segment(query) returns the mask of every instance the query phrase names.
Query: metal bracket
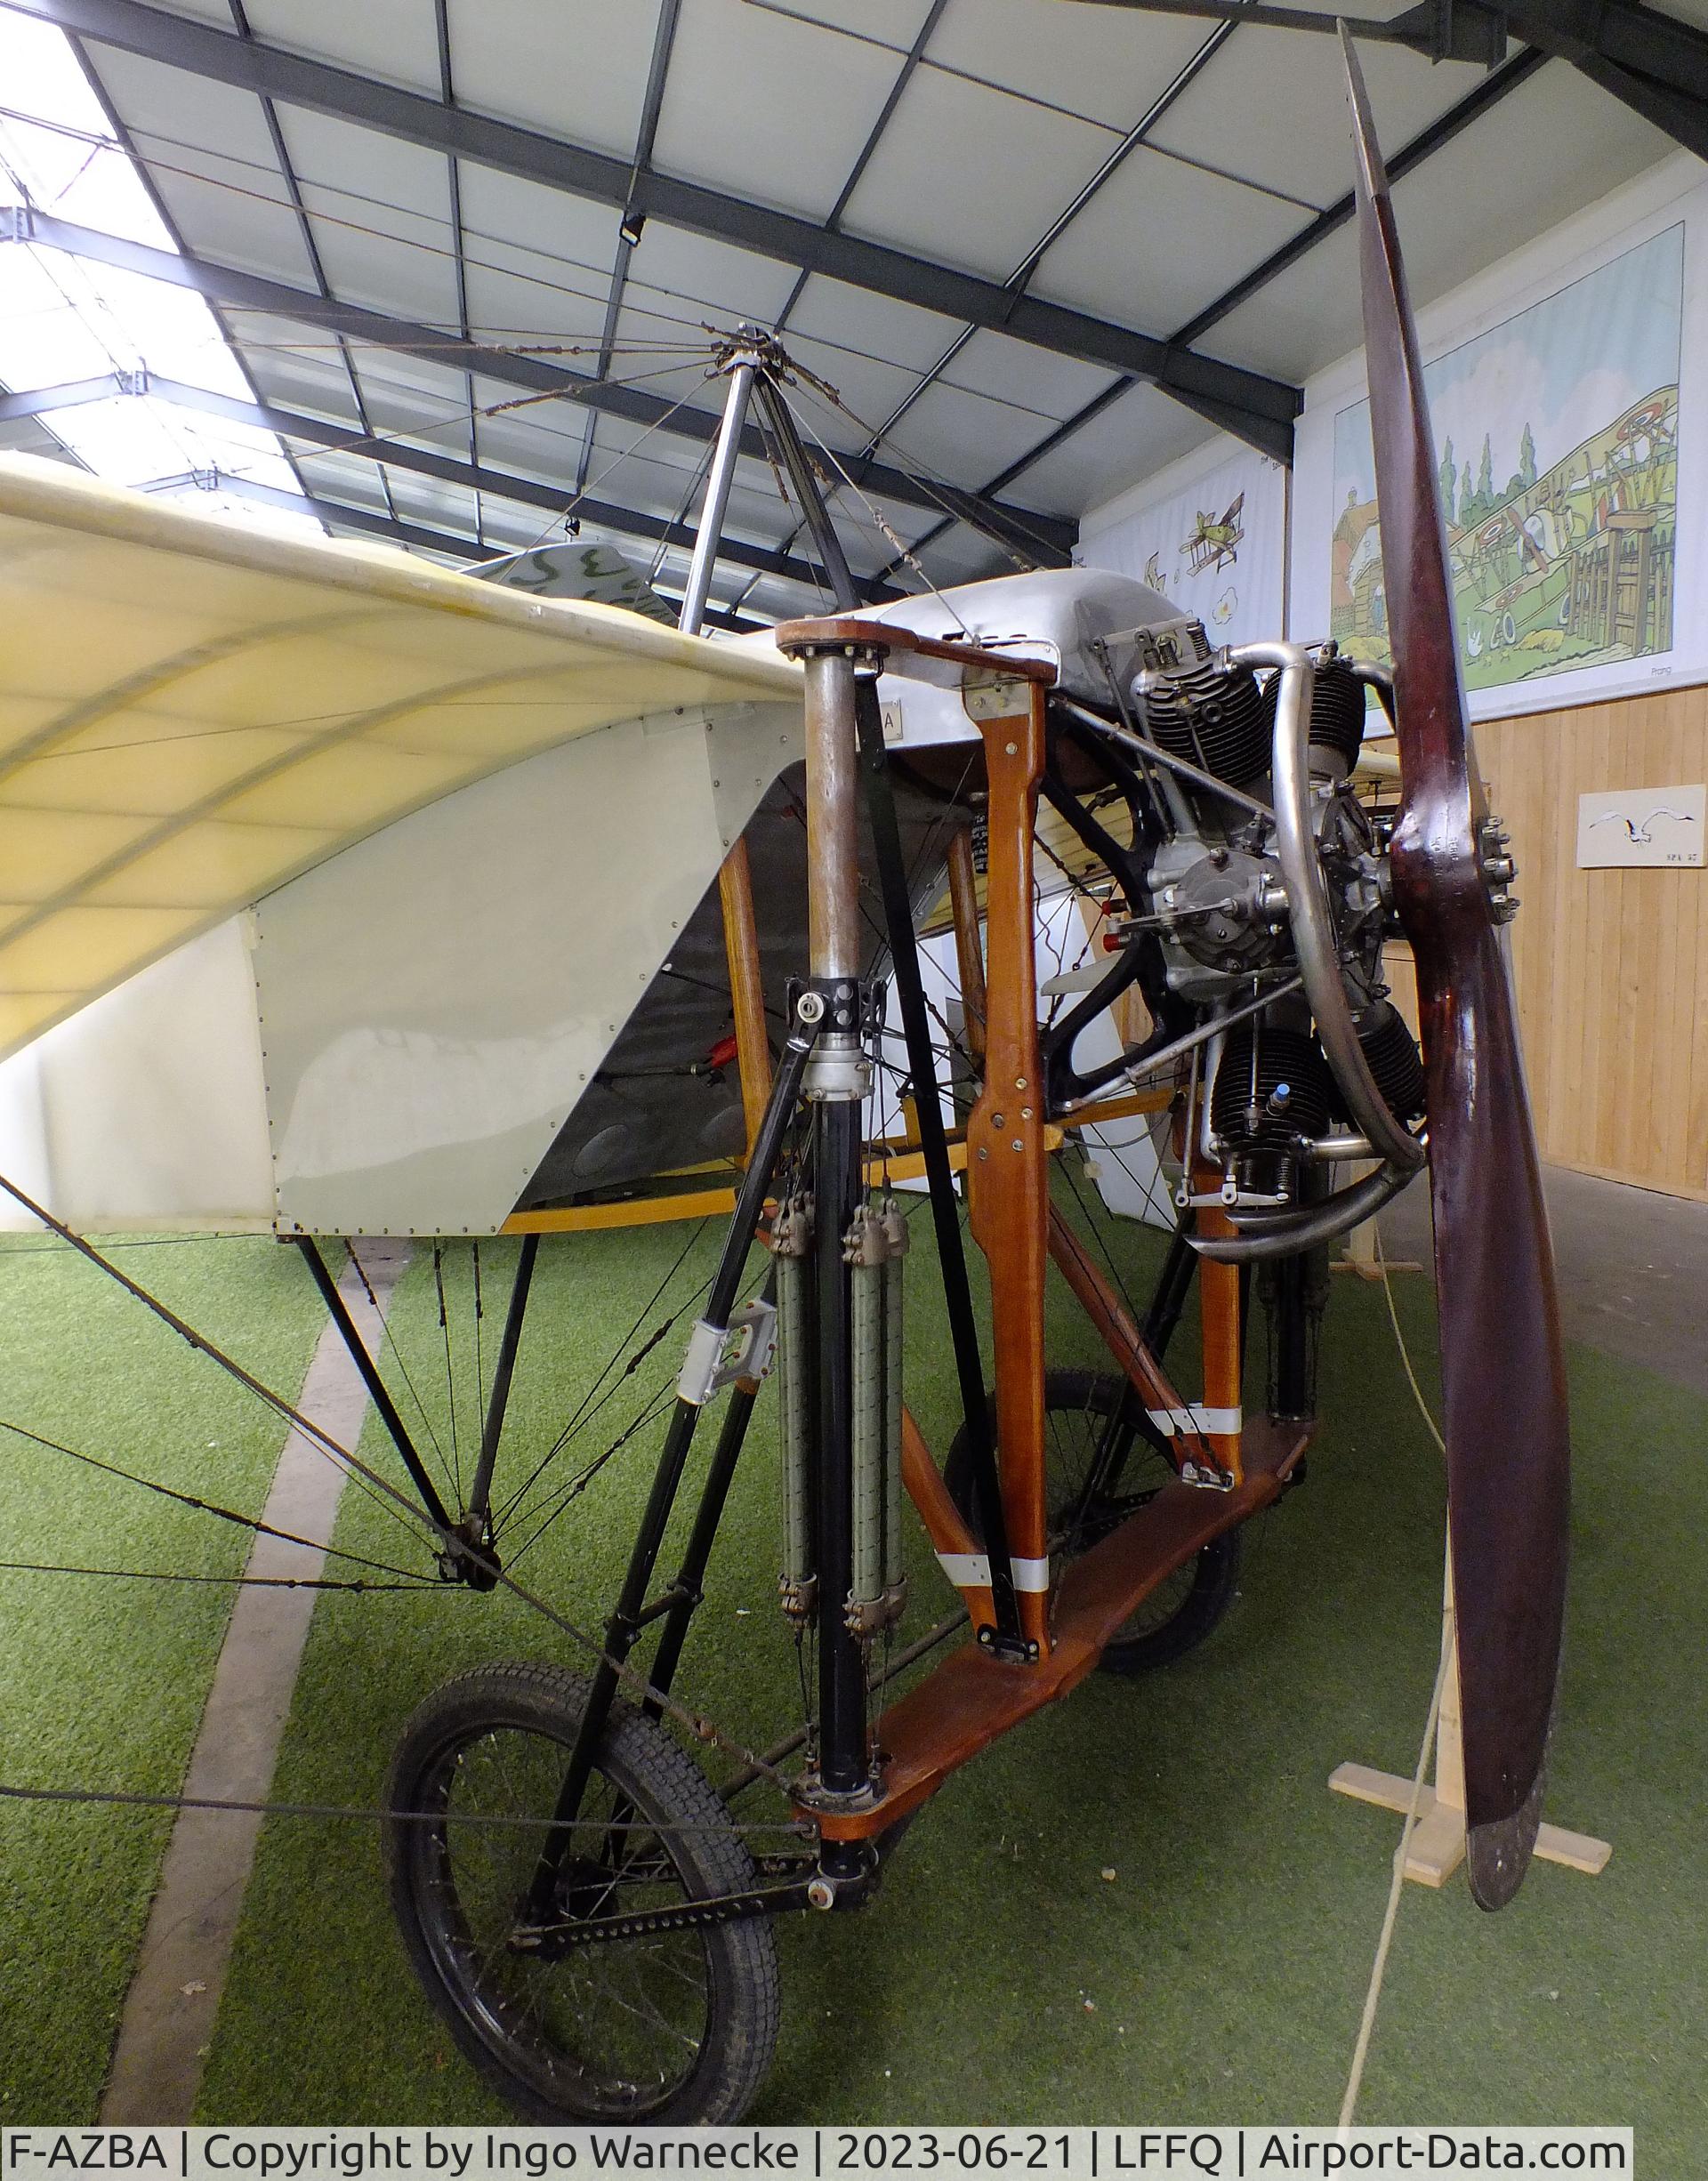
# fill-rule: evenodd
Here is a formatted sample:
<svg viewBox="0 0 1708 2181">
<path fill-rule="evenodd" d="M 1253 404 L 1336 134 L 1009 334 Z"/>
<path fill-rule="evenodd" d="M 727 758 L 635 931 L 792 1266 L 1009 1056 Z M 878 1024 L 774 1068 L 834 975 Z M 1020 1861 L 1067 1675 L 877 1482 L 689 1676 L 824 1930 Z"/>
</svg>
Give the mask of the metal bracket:
<svg viewBox="0 0 1708 2181">
<path fill-rule="evenodd" d="M 28 242 L 33 240 L 34 229 L 33 208 L 27 205 L 0 206 L 0 241 Z"/>
<path fill-rule="evenodd" d="M 963 710 L 973 722 L 1013 717 L 1025 713 L 1028 698 L 1028 683 L 1023 679 L 994 672 L 968 675 L 962 690 Z"/>
<path fill-rule="evenodd" d="M 1390 23 L 1390 29 L 1436 63 L 1448 60 L 1471 62 L 1493 69 L 1503 60 L 1509 34 L 1504 8 L 1484 0 L 1422 0 L 1420 4 Z"/>
<path fill-rule="evenodd" d="M 729 1325 L 720 1327 L 703 1318 L 695 1322 L 677 1387 L 678 1397 L 697 1407 L 703 1406 L 721 1388 L 741 1380 L 761 1380 L 769 1374 L 775 1356 L 777 1310 L 775 1306 L 759 1298 L 733 1312 Z"/>
</svg>

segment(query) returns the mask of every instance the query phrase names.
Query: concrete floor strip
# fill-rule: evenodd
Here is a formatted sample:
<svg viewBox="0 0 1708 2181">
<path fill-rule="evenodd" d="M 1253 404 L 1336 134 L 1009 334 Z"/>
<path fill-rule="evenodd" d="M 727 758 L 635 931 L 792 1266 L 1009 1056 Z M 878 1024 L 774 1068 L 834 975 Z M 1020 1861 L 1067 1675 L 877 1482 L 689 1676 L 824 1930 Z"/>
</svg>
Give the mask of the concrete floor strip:
<svg viewBox="0 0 1708 2181">
<path fill-rule="evenodd" d="M 185 2124 L 192 2118 L 263 1820 L 259 1815 L 185 1808 L 176 1817 L 123 2014 L 99 2119 L 106 2125 Z M 317 1597 L 312 1589 L 239 1589 L 184 1783 L 186 1796 L 246 1800 L 267 1799 Z M 302 1536 L 330 1539 L 346 1473 L 315 1444 L 293 1429 L 281 1453 L 262 1519 Z M 347 1447 L 355 1447 L 369 1405 L 360 1377 L 334 1326 L 327 1324 L 305 1377 L 298 1405 L 304 1416 Z M 352 1267 L 340 1287 L 370 1351 L 376 1351 L 386 1311 L 408 1256 L 407 1246 L 368 1242 L 361 1258 L 379 1309 L 371 1305 Z M 247 1575 L 314 1578 L 324 1567 L 325 1554 L 259 1534 L 246 1566 Z"/>
</svg>

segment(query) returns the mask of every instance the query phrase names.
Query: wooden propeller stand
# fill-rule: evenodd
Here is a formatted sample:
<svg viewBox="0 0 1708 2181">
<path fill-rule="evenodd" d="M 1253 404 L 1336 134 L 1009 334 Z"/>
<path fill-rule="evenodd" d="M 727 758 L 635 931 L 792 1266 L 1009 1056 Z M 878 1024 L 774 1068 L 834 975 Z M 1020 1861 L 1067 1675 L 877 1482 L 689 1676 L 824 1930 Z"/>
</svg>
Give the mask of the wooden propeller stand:
<svg viewBox="0 0 1708 2181">
<path fill-rule="evenodd" d="M 1453 1876 L 1465 1855 L 1465 1809 L 1455 1617 L 1449 1563 L 1443 1606 L 1443 1650 L 1446 1664 L 1438 1728 L 1434 1786 L 1424 1788 L 1406 1856 L 1405 1874 L 1408 1879 L 1438 1889 Z M 1328 1787 L 1336 1793 L 1403 1815 L 1411 1807 L 1413 1780 L 1349 1761 L 1332 1773 Z M 1609 1842 L 1545 1823 L 1540 1828 L 1535 1855 L 1594 1877 L 1605 1870 L 1613 1852 Z"/>
</svg>

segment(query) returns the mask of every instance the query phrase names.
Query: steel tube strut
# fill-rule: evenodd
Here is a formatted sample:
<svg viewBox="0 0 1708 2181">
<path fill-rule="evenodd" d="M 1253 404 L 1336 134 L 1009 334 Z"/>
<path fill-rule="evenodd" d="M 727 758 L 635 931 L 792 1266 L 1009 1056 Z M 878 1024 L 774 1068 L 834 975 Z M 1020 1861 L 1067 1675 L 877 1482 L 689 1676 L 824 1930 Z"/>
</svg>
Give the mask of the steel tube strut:
<svg viewBox="0 0 1708 2181">
<path fill-rule="evenodd" d="M 758 1382 L 743 1380 L 731 1388 L 730 1399 L 675 1582 L 675 1595 L 647 1678 L 652 1688 L 665 1694 L 670 1690 L 693 1612 L 700 1602 L 705 1573 L 759 1391 Z M 774 1302 L 777 1284 L 774 1268 L 762 1291 L 762 1300 Z M 651 1716 L 658 1716 L 659 1706 L 649 1699 L 646 1708 Z"/>
<path fill-rule="evenodd" d="M 619 1666 L 625 1662 L 643 1624 L 648 1593 L 702 1408 L 679 1396 L 668 1427 L 647 1506 L 634 1542 L 616 1606 L 607 1622 L 608 1654 L 597 1667 L 555 1810 L 560 1827 L 547 1835 L 533 1887 L 536 1904 L 546 1900 L 571 1836 L 568 1828 L 578 1810 L 620 1682 Z M 815 1042 L 816 1026 L 797 1022 L 787 1041 L 705 1307 L 705 1320 L 727 1327 L 787 1128 L 800 1095 L 802 1074 Z"/>
<path fill-rule="evenodd" d="M 825 1020 L 804 1086 L 812 1103 L 813 1279 L 816 1378 L 812 1410 L 818 1424 L 814 1518 L 818 1636 L 819 1779 L 826 1794 L 844 1797 L 859 1792 L 866 1781 L 865 1661 L 846 1614 L 852 1585 L 852 1443 L 850 1272 L 843 1246 L 864 1187 L 860 1124 L 867 1075 L 863 1062 L 859 978 L 862 943 L 858 858 L 855 648 L 842 643 L 788 648 L 805 671 L 806 769 L 810 983 Z"/>
<path fill-rule="evenodd" d="M 678 624 L 682 632 L 695 634 L 700 631 L 719 549 L 755 372 L 753 362 L 743 359 L 733 365 L 721 422 L 711 464 L 706 491 Z"/>
<path fill-rule="evenodd" d="M 314 1237 L 302 1234 L 295 1237 L 330 1316 L 346 1346 L 372 1400 L 418 1493 L 428 1517 L 449 1542 L 455 1526 L 389 1390 L 319 1251 Z"/>
<path fill-rule="evenodd" d="M 835 533 L 818 481 L 788 406 L 774 380 L 761 372 L 755 390 L 764 421 L 781 453 L 790 482 L 838 609 L 852 610 L 861 603 L 861 595 Z"/>
<path fill-rule="evenodd" d="M 539 1235 L 529 1233 L 522 1242 L 483 1426 L 481 1446 L 469 1495 L 468 1513 L 485 1529 L 490 1512 L 491 1486 L 538 1249 Z"/>
<path fill-rule="evenodd" d="M 860 1152 L 861 1102 L 858 1098 L 830 1098 L 814 1102 L 813 1179 L 816 1212 L 813 1249 L 816 1275 L 818 1442 L 817 1465 L 816 1547 L 818 1623 L 819 1776 L 823 1790 L 834 1796 L 858 1793 L 866 1783 L 864 1658 L 847 1616 L 853 1580 L 853 1455 L 850 1268 L 844 1261 L 844 1242 L 863 1188 Z"/>
</svg>

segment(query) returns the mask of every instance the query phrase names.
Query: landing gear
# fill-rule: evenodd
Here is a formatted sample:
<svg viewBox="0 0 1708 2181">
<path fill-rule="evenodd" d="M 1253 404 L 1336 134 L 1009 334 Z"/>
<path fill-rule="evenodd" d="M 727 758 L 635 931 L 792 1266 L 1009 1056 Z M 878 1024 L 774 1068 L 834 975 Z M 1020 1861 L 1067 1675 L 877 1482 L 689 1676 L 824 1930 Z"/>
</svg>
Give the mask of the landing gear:
<svg viewBox="0 0 1708 2181">
<path fill-rule="evenodd" d="M 753 1862 L 726 1809 L 700 1771 L 657 1725 L 620 1702 L 613 1706 L 565 1852 L 551 1859 L 544 1899 L 540 1876 L 563 1781 L 588 1698 L 586 1678 L 548 1664 L 507 1664 L 465 1672 L 437 1691 L 410 1719 L 393 1762 L 386 1799 L 386 1840 L 391 1900 L 413 1966 L 463 2053 L 518 2113 L 536 2121 L 682 2125 L 732 2122 L 745 2111 L 769 2065 L 778 2020 L 777 1967 L 770 1923 L 760 1917 L 576 1944 L 576 1923 L 678 1909 L 684 1902 L 745 1894 L 760 1883 Z"/>
<path fill-rule="evenodd" d="M 1176 1475 L 1172 1466 L 1145 1434 L 1134 1416 L 1136 1399 L 1125 1380 L 1114 1373 L 1059 1367 L 1045 1373 L 1045 1465 L 1052 1588 L 1068 1565 L 1148 1502 Z M 1236 1527 L 1212 1540 L 1150 1593 L 1104 1650 L 1100 1664 L 1106 1672 L 1134 1676 L 1171 1664 L 1200 1644 L 1221 1622 L 1237 1594 L 1241 1558 L 1241 1532 Z M 944 1467 L 945 1484 L 978 1533 L 971 1506 L 969 1455 L 963 1432 L 953 1442 Z"/>
</svg>

